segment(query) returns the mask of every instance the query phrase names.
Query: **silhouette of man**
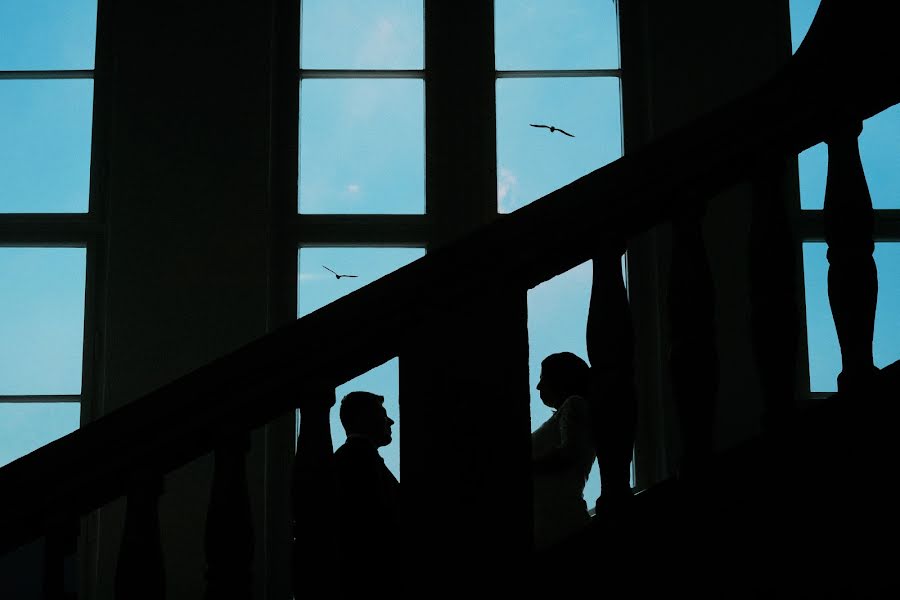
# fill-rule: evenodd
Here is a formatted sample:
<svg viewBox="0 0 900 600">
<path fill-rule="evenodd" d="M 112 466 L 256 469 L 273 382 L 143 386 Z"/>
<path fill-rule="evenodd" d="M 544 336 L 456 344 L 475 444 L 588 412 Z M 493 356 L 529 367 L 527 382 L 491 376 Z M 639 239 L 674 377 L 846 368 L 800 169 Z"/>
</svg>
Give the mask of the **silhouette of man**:
<svg viewBox="0 0 900 600">
<path fill-rule="evenodd" d="M 347 440 L 334 454 L 338 493 L 340 556 L 340 586 L 345 598 L 361 598 L 378 595 L 384 590 L 383 581 L 389 572 L 395 571 L 399 529 L 399 482 L 387 468 L 377 450 L 392 441 L 391 426 L 395 423 L 386 413 L 382 396 L 362 391 L 353 391 L 341 399 L 339 416 L 347 435 Z"/>
<path fill-rule="evenodd" d="M 541 550 L 574 533 L 589 523 L 590 519 L 583 493 L 595 456 L 591 433 L 591 417 L 587 398 L 590 381 L 590 367 L 580 358 L 568 351 L 547 356 L 542 363 L 540 380 L 537 386 L 542 402 L 556 412 L 532 434 L 532 452 L 534 507 L 534 549 Z"/>
</svg>

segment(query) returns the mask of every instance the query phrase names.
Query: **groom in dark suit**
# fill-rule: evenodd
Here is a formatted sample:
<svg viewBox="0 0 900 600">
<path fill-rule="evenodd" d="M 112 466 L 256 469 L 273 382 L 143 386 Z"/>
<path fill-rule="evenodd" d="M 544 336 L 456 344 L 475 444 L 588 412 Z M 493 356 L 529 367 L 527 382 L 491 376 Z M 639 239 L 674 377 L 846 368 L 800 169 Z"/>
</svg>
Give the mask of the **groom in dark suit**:
<svg viewBox="0 0 900 600">
<path fill-rule="evenodd" d="M 368 392 L 356 391 L 348 394 L 340 401 L 340 420 L 347 434 L 347 441 L 335 452 L 334 459 L 338 488 L 340 532 L 340 557 L 341 587 L 346 598 L 362 598 L 377 594 L 384 589 L 384 578 L 396 571 L 399 528 L 399 482 L 387 468 L 377 450 L 392 441 L 391 426 L 395 423 L 387 414 L 383 404 L 383 397 Z"/>
</svg>

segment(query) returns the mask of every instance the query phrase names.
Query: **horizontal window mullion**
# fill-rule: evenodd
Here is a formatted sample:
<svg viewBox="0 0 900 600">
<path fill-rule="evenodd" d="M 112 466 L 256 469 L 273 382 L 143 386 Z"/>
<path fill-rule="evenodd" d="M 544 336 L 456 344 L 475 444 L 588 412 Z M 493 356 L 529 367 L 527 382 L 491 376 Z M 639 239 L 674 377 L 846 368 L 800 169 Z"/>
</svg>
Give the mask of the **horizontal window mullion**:
<svg viewBox="0 0 900 600">
<path fill-rule="evenodd" d="M 299 72 L 299 79 L 423 79 L 425 76 L 425 70 L 373 70 L 365 69 L 361 70 L 329 69 L 301 69 Z"/>
<path fill-rule="evenodd" d="M 883 242 L 900 241 L 900 209 L 876 209 L 874 213 L 874 226 L 873 237 L 875 242 Z M 797 235 L 803 241 L 824 241 L 824 212 L 820 210 L 801 210 L 796 225 Z"/>
<path fill-rule="evenodd" d="M 0 246 L 38 246 L 83 247 L 95 240 L 103 233 L 103 225 L 94 219 L 85 219 L 84 215 L 40 215 L 0 214 Z"/>
<path fill-rule="evenodd" d="M 497 71 L 495 76 L 499 79 L 508 78 L 542 78 L 565 77 L 622 77 L 622 69 L 590 69 L 588 70 L 511 70 Z"/>
<path fill-rule="evenodd" d="M 46 79 L 94 79 L 94 70 L 25 70 L 23 71 L 0 71 L 0 80 L 23 80 Z"/>
<path fill-rule="evenodd" d="M 430 241 L 432 229 L 432 219 L 426 215 L 302 215 L 298 215 L 292 226 L 291 237 L 301 246 L 381 246 L 404 247 L 423 247 Z"/>
<path fill-rule="evenodd" d="M 77 403 L 81 401 L 81 395 L 0 395 L 0 403 Z"/>
</svg>

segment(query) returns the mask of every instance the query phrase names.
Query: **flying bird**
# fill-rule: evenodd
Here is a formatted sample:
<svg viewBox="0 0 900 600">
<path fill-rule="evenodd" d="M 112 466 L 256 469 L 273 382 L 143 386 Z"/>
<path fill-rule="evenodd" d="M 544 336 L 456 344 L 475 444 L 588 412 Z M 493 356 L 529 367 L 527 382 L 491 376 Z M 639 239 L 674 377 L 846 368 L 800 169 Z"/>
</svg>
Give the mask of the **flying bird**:
<svg viewBox="0 0 900 600">
<path fill-rule="evenodd" d="M 352 277 L 350 278 L 358 277 L 357 275 L 341 274 L 339 274 L 334 271 L 326 266 L 322 265 L 323 267 L 324 268 L 330 272 L 335 275 L 336 279 L 339 279 L 343 277 Z"/>
<path fill-rule="evenodd" d="M 563 130 L 550 125 L 536 124 L 529 124 L 530 126 L 538 128 L 545 128 L 549 129 L 551 133 L 557 131 L 567 136 L 571 137 L 575 137 L 574 135 L 567 132 Z"/>
</svg>

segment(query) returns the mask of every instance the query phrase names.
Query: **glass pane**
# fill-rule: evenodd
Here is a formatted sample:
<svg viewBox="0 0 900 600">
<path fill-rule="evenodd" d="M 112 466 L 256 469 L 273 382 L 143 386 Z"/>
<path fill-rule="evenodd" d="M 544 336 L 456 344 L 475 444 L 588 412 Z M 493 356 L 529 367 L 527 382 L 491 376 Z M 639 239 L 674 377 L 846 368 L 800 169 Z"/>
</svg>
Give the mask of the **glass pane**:
<svg viewBox="0 0 900 600">
<path fill-rule="evenodd" d="M 0 70 L 46 70 L 93 69 L 96 32 L 97 0 L 4 0 L 0 5 Z"/>
<path fill-rule="evenodd" d="M 872 198 L 873 207 L 877 209 L 900 209 L 900 105 L 896 105 L 864 121 L 864 130 L 859 139 L 861 159 Z"/>
<path fill-rule="evenodd" d="M 78 429 L 80 421 L 80 404 L 76 402 L 64 403 L 0 403 L 0 467 L 5 465 L 59 438 Z"/>
<path fill-rule="evenodd" d="M 0 213 L 28 213 L 63 212 L 82 213 L 88 211 L 93 87 L 92 80 L 0 80 L 0 188 Z"/>
<path fill-rule="evenodd" d="M 298 319 L 353 291 L 400 268 L 424 255 L 424 248 L 317 248 L 300 248 L 298 256 Z M 327 269 L 337 272 L 339 278 Z"/>
<path fill-rule="evenodd" d="M 859 141 L 860 154 L 874 209 L 900 209 L 900 154 L 897 150 L 900 146 L 900 106 L 894 106 L 866 120 Z M 823 209 L 827 172 L 827 147 L 823 142 L 799 154 L 799 168 L 801 203 L 802 209 L 819 210 Z"/>
<path fill-rule="evenodd" d="M 420 214 L 424 212 L 424 89 L 422 80 L 305 80 L 302 84 L 300 125 L 299 206 L 301 212 L 323 214 Z"/>
<path fill-rule="evenodd" d="M 818 9 L 820 0 L 790 0 L 790 15 L 791 29 L 792 51 L 796 51 L 806 34 Z"/>
<path fill-rule="evenodd" d="M 619 64 L 617 15 L 615 2 L 611 0 L 569 0 L 563 3 L 556 0 L 495 0 L 495 46 L 496 66 L 498 70 L 580 69 L 617 68 Z"/>
<path fill-rule="evenodd" d="M 336 404 L 330 415 L 330 426 L 333 448 L 337 449 L 345 442 L 347 437 L 339 418 L 339 410 L 341 399 L 351 391 L 368 391 L 384 397 L 384 406 L 388 415 L 395 423 L 392 427 L 392 442 L 387 446 L 380 448 L 379 452 L 388 468 L 400 480 L 400 422 L 399 399 L 399 360 L 395 358 L 383 364 L 336 388 Z M 296 411 L 296 434 L 299 434 L 300 420 L 300 411 Z"/>
<path fill-rule="evenodd" d="M 827 175 L 827 146 L 822 142 L 798 154 L 798 162 L 801 208 L 809 210 L 821 210 L 824 205 L 824 198 Z"/>
<path fill-rule="evenodd" d="M 3 289 L 0 299 L 0 395 L 76 395 L 81 393 L 85 290 L 85 270 L 86 250 L 78 248 L 0 248 L 0 279 Z"/>
<path fill-rule="evenodd" d="M 376 2 L 369 0 L 302 0 L 301 66 L 308 69 L 422 69 L 424 60 L 423 40 L 424 36 L 423 5 L 422 0 L 380 0 Z"/>
<path fill-rule="evenodd" d="M 500 79 L 497 84 L 498 210 L 503 213 L 511 212 L 621 157 L 622 143 L 619 80 L 615 78 L 550 78 L 546 79 Z M 569 137 L 558 131 L 531 127 L 535 124 L 556 126 L 575 137 Z"/>
<path fill-rule="evenodd" d="M 805 243 L 803 246 L 810 373 L 810 390 L 814 392 L 832 392 L 837 390 L 836 379 L 841 370 L 841 355 L 827 294 L 827 275 L 828 265 L 826 257 L 827 246 L 823 243 Z M 900 359 L 900 339 L 896 334 L 897 324 L 900 320 L 900 243 L 877 243 L 874 255 L 878 271 L 879 288 L 874 337 L 874 359 L 876 366 L 883 367 Z"/>
</svg>

